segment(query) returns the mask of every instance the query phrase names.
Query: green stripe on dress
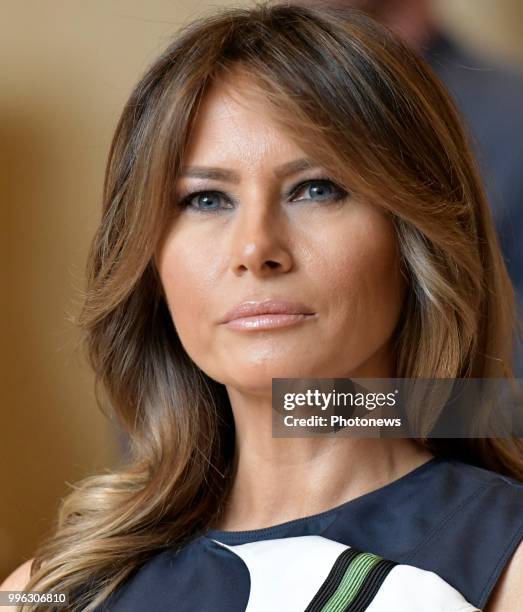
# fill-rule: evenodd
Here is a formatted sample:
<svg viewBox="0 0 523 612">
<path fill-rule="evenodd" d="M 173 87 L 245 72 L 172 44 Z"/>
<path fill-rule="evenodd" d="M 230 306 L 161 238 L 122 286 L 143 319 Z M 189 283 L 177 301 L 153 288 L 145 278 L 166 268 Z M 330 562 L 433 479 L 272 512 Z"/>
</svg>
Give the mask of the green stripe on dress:
<svg viewBox="0 0 523 612">
<path fill-rule="evenodd" d="M 372 569 L 382 558 L 379 556 L 371 553 L 363 552 L 354 558 L 348 567 L 336 590 L 330 598 L 322 608 L 320 612 L 343 612 L 356 596 L 360 589 L 362 584 Z"/>
</svg>

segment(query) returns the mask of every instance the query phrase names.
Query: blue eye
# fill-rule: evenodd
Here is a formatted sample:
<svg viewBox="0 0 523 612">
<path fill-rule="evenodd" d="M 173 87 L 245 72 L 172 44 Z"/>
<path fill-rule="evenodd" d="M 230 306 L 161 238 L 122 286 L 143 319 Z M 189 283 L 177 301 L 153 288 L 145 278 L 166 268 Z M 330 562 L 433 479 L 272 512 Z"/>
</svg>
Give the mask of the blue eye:
<svg viewBox="0 0 523 612">
<path fill-rule="evenodd" d="M 179 204 L 180 208 L 191 208 L 199 212 L 214 212 L 224 209 L 218 205 L 225 195 L 217 191 L 202 191 L 192 193 L 183 198 Z M 193 201 L 195 202 L 193 206 Z"/>
<path fill-rule="evenodd" d="M 337 200 L 344 198 L 348 193 L 340 187 L 336 185 L 329 179 L 317 179 L 307 181 L 300 184 L 292 190 L 293 201 L 297 201 L 295 197 L 298 193 L 304 192 L 310 196 L 309 198 L 298 198 L 298 201 L 311 199 L 312 200 L 322 201 Z"/>
<path fill-rule="evenodd" d="M 303 181 L 292 188 L 286 195 L 287 198 L 291 197 L 293 202 L 310 201 L 315 201 L 319 202 L 328 201 L 337 201 L 346 197 L 349 193 L 329 179 L 325 178 Z M 182 209 L 190 209 L 196 212 L 203 213 L 216 213 L 234 208 L 234 202 L 227 196 L 223 193 L 218 191 L 197 191 L 182 197 L 177 206 Z M 295 197 L 302 192 L 310 197 Z M 221 202 L 227 203 L 227 206 L 220 206 Z"/>
</svg>

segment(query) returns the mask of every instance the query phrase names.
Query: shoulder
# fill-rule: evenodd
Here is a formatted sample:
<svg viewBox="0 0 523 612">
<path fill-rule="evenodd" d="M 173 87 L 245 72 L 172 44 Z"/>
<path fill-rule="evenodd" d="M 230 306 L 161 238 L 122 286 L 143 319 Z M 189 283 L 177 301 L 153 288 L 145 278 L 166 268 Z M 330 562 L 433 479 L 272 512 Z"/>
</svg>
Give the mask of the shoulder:
<svg viewBox="0 0 523 612">
<path fill-rule="evenodd" d="M 494 492 L 496 497 L 511 498 L 518 506 L 523 503 L 523 482 L 516 479 L 491 470 L 454 459 L 448 459 L 447 462 L 457 481 L 473 483 L 473 487 L 478 486 L 485 491 Z"/>
<path fill-rule="evenodd" d="M 16 568 L 0 585 L 0 591 L 23 591 L 30 578 L 31 566 L 34 559 L 29 559 Z M 16 607 L 10 606 L 5 608 L 6 612 L 15 612 Z"/>
<path fill-rule="evenodd" d="M 33 559 L 29 559 L 23 563 L 12 572 L 0 585 L 0 590 L 24 590 L 25 585 L 28 583 L 30 577 L 31 567 Z"/>
<path fill-rule="evenodd" d="M 488 605 L 484 608 L 484 612 L 518 612 L 523 596 L 523 542 L 520 542 L 518 547 L 506 566 L 489 600 Z"/>
<path fill-rule="evenodd" d="M 455 460 L 450 460 L 449 477 L 451 483 L 465 494 L 466 498 L 460 509 L 464 521 L 468 520 L 482 530 L 483 534 L 482 539 L 491 535 L 500 543 L 504 540 L 512 546 L 510 553 L 512 554 L 523 536 L 523 482 L 514 478 L 480 467 L 468 464 Z"/>
<path fill-rule="evenodd" d="M 474 519 L 478 524 L 483 540 L 487 540 L 490 550 L 485 553 L 485 558 L 492 555 L 493 569 L 484 593 L 487 604 L 484 608 L 485 612 L 515 612 L 520 610 L 520 603 L 523 598 L 523 482 L 479 467 L 469 466 L 462 469 L 468 478 L 473 478 L 482 483 L 481 488 L 482 492 L 478 497 L 481 501 L 478 506 L 482 516 L 475 515 Z"/>
<path fill-rule="evenodd" d="M 428 526 L 419 533 L 419 538 L 411 553 L 401 560 L 416 566 L 434 571 L 451 584 L 473 604 L 482 609 L 490 600 L 494 590 L 500 582 L 523 538 L 523 482 L 490 470 L 453 459 L 446 459 L 439 462 L 433 471 L 433 477 L 425 486 L 426 495 L 416 500 L 416 512 L 420 519 L 427 520 Z"/>
</svg>

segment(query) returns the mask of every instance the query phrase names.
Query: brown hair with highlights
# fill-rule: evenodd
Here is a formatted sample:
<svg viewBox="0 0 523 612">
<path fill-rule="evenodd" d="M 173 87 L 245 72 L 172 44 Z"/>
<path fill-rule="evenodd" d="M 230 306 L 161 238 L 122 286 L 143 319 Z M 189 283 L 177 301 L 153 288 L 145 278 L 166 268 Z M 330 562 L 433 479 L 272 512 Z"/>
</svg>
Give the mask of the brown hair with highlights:
<svg viewBox="0 0 523 612">
<path fill-rule="evenodd" d="M 234 423 L 226 389 L 199 369 L 183 349 L 169 314 L 153 258 L 167 226 L 174 221 L 173 188 L 181 166 L 198 106 L 208 87 L 231 70 L 247 70 L 255 91 L 268 101 L 283 129 L 352 192 L 390 212 L 410 287 L 395 336 L 398 378 L 513 377 L 511 360 L 516 330 L 515 294 L 504 264 L 484 190 L 459 116 L 444 87 L 426 64 L 385 28 L 356 10 L 314 9 L 297 5 L 264 3 L 250 8 L 222 9 L 185 26 L 134 87 L 116 128 L 107 163 L 101 220 L 91 247 L 83 308 L 78 318 L 102 400 L 129 437 L 130 455 L 117 470 L 83 479 L 62 501 L 55 531 L 38 549 L 27 590 L 68 591 L 74 599 L 71 609 L 89 611 L 105 600 L 130 574 L 161 549 L 180 547 L 219 517 L 234 475 Z M 520 439 L 491 439 L 419 440 L 434 453 L 449 455 L 523 480 L 522 444 Z"/>
</svg>

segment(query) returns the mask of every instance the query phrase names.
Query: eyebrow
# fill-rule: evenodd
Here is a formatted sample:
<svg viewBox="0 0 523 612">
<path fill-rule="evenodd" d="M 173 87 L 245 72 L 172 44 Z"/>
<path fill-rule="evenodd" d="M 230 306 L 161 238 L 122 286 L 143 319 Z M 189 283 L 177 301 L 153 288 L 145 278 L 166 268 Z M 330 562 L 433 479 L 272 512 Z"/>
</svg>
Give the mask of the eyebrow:
<svg viewBox="0 0 523 612">
<path fill-rule="evenodd" d="M 201 178 L 234 183 L 236 184 L 240 182 L 240 176 L 235 172 L 227 169 L 216 167 L 190 166 L 183 168 L 180 176 L 185 177 Z M 302 171 L 311 168 L 318 167 L 310 158 L 301 158 L 286 163 L 279 166 L 274 169 L 274 175 L 279 178 L 285 177 Z"/>
</svg>

